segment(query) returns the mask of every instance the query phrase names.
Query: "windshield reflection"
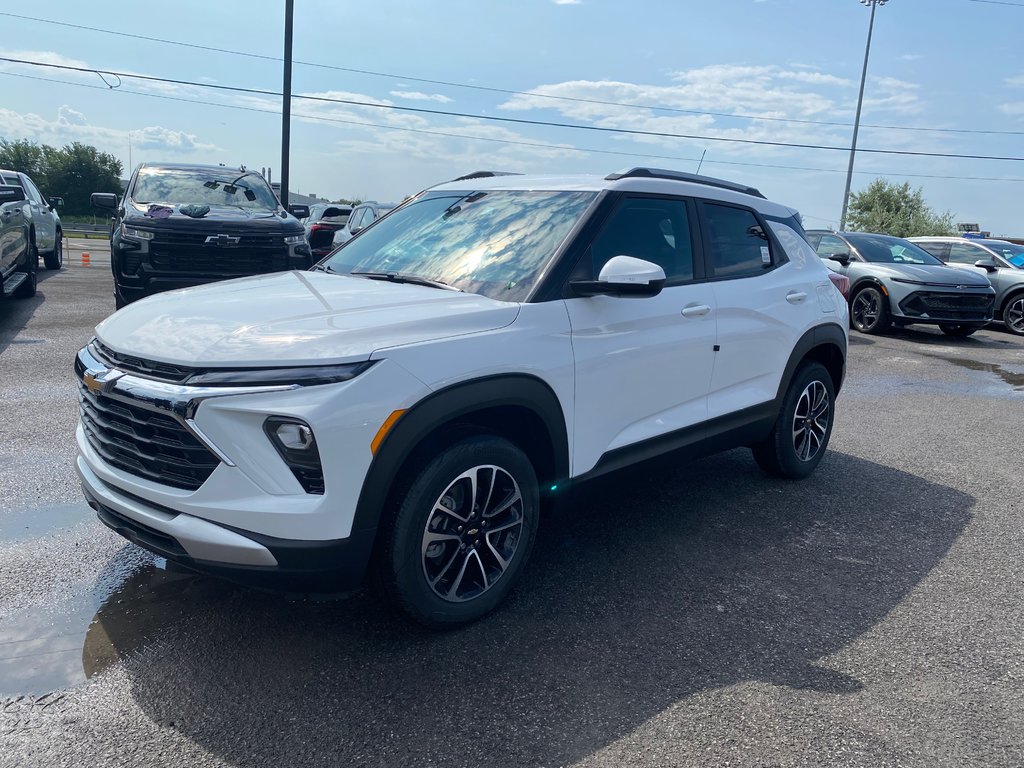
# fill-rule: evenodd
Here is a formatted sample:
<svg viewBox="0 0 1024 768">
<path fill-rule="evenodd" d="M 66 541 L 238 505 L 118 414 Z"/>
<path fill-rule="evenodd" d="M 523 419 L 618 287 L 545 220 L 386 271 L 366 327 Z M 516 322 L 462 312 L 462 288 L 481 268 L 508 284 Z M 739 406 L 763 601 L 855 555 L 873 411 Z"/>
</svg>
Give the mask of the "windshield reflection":
<svg viewBox="0 0 1024 768">
<path fill-rule="evenodd" d="M 429 195 L 405 205 L 363 232 L 330 257 L 324 266 L 331 271 L 343 273 L 364 272 L 389 273 L 422 277 L 503 301 L 522 301 L 529 295 L 541 272 L 597 195 L 592 192 L 512 191 L 502 190 L 483 192 L 446 192 Z"/>
</svg>

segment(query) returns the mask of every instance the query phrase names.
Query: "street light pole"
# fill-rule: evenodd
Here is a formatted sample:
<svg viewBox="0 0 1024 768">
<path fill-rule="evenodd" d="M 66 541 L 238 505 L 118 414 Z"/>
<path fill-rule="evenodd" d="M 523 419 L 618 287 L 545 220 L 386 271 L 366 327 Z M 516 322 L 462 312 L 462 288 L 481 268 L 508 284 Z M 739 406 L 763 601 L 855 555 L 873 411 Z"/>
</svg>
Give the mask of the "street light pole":
<svg viewBox="0 0 1024 768">
<path fill-rule="evenodd" d="M 285 0 L 284 74 L 283 79 L 282 132 L 282 149 L 280 195 L 282 205 L 287 211 L 288 205 L 290 129 L 292 53 L 294 0 Z"/>
<path fill-rule="evenodd" d="M 868 34 L 861 78 L 853 133 L 840 222 L 840 232 L 845 229 L 855 158 L 866 78 L 875 13 L 877 7 L 885 4 L 888 0 L 859 0 L 863 4 L 868 5 L 871 9 Z"/>
</svg>

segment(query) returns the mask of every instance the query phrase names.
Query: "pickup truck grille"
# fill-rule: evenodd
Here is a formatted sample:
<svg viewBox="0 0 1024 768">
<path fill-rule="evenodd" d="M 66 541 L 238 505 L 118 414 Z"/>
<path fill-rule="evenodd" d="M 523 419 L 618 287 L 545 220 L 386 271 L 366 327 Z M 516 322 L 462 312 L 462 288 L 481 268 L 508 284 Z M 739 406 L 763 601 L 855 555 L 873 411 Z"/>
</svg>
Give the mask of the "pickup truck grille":
<svg viewBox="0 0 1024 768">
<path fill-rule="evenodd" d="M 240 240 L 236 243 L 224 246 L 205 243 L 210 234 L 160 233 L 149 243 L 149 260 L 153 270 L 172 272 L 176 274 L 223 275 L 247 275 L 286 270 L 289 265 L 289 251 L 282 236 L 266 235 L 232 235 Z"/>
<path fill-rule="evenodd" d="M 81 400 L 81 422 L 88 442 L 106 463 L 130 474 L 161 484 L 188 490 L 197 490 L 219 465 L 219 459 L 204 446 L 173 416 L 92 392 L 84 384 L 80 384 Z"/>
</svg>

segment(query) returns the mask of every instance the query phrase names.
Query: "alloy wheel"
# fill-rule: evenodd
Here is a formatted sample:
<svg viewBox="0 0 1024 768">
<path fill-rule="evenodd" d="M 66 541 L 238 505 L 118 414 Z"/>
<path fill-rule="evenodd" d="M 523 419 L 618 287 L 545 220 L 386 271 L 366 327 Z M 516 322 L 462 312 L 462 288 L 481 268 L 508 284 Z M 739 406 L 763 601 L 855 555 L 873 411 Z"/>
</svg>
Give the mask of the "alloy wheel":
<svg viewBox="0 0 1024 768">
<path fill-rule="evenodd" d="M 479 465 L 464 472 L 454 479 L 436 500 L 425 524 L 421 546 L 421 557 L 423 572 L 429 586 L 438 597 L 450 602 L 463 602 L 474 599 L 491 589 L 509 568 L 519 547 L 523 531 L 523 497 L 518 484 L 509 472 L 495 465 Z"/>
<path fill-rule="evenodd" d="M 1012 332 L 1019 334 L 1024 334 L 1024 294 L 1014 299 L 1006 309 L 1005 318 L 1006 324 Z"/>
<path fill-rule="evenodd" d="M 793 444 L 798 458 L 804 462 L 812 460 L 823 447 L 828 430 L 830 415 L 830 398 L 823 382 L 815 380 L 807 385 L 798 399 L 793 418 Z"/>
<path fill-rule="evenodd" d="M 853 302 L 853 316 L 854 326 L 859 330 L 869 330 L 877 324 L 881 310 L 879 297 L 877 293 L 865 290 L 858 293 Z"/>
</svg>

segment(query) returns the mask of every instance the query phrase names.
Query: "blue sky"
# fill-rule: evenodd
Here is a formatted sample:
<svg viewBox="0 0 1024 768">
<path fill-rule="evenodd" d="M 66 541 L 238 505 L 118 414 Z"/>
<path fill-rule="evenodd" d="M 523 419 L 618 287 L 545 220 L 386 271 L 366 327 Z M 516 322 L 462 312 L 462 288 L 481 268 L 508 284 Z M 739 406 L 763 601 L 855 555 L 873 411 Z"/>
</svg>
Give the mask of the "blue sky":
<svg viewBox="0 0 1024 768">
<path fill-rule="evenodd" d="M 851 127 L 724 117 L 709 112 L 850 124 L 853 119 L 869 11 L 855 0 L 521 0 L 376 0 L 366 3 L 296 0 L 294 59 L 386 74 L 370 75 L 295 64 L 294 93 L 465 113 L 669 133 L 843 146 L 850 142 Z M 808 226 L 838 225 L 847 158 L 843 152 L 759 146 L 690 139 L 639 137 L 294 100 L 292 135 L 292 190 L 332 197 L 351 196 L 391 200 L 480 167 L 525 172 L 602 173 L 633 165 L 651 165 L 693 171 L 706 148 L 702 172 L 758 186 L 770 197 L 801 209 Z M 925 132 L 862 127 L 859 145 L 868 148 L 1024 157 L 1024 7 L 968 0 L 892 0 L 877 13 L 862 123 L 893 126 L 1018 132 L 1014 135 Z M 239 163 L 280 168 L 280 99 L 125 79 L 119 89 L 107 89 L 97 76 L 0 63 L 0 136 L 61 144 L 75 139 L 95 144 L 127 163 L 130 131 L 133 162 L 162 160 Z M 281 63 L 145 41 L 0 16 L 0 55 L 248 88 L 281 90 Z M 189 1 L 143 6 L 133 13 L 102 13 L 80 0 L 50 0 L 45 5 L 4 5 L 0 11 L 272 56 L 281 56 L 284 0 Z M 1024 235 L 1024 162 L 858 154 L 854 191 L 879 174 L 923 188 L 930 205 L 1000 234 Z M 677 112 L 555 99 L 550 96 L 674 108 Z M 521 95 L 421 82 L 415 78 L 518 91 Z M 55 83 L 10 76 L 11 72 L 66 81 Z M 1000 182 L 923 176 L 992 177 Z"/>
</svg>

